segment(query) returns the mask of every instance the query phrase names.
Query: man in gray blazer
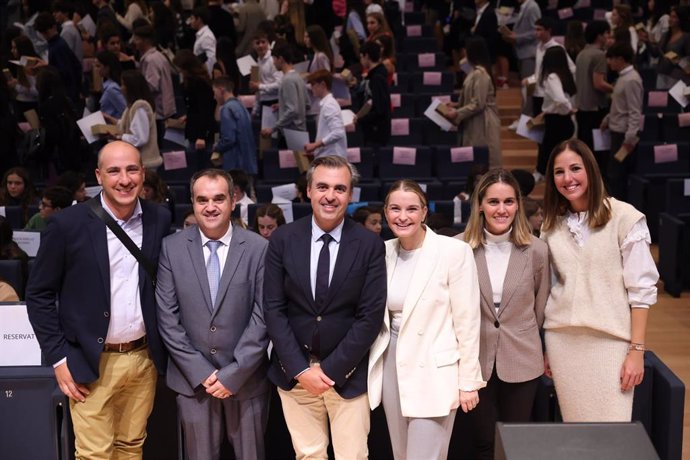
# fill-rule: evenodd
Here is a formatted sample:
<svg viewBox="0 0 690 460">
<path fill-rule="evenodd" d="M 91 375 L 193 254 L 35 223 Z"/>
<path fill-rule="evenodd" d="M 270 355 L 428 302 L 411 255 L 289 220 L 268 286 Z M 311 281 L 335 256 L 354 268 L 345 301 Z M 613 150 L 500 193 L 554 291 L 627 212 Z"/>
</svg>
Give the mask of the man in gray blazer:
<svg viewBox="0 0 690 460">
<path fill-rule="evenodd" d="M 223 435 L 221 431 L 223 424 L 238 459 L 263 459 L 265 455 L 263 438 L 268 414 L 269 384 L 266 377 L 268 340 L 263 317 L 262 296 L 264 261 L 267 242 L 259 235 L 231 225 L 231 213 L 234 208 L 232 179 L 224 170 L 208 169 L 196 173 L 191 180 L 193 210 L 198 224 L 166 238 L 162 244 L 156 292 L 160 333 L 170 354 L 167 377 L 167 385 L 177 393 L 177 407 L 184 435 L 186 453 L 189 459 L 219 459 Z"/>
</svg>

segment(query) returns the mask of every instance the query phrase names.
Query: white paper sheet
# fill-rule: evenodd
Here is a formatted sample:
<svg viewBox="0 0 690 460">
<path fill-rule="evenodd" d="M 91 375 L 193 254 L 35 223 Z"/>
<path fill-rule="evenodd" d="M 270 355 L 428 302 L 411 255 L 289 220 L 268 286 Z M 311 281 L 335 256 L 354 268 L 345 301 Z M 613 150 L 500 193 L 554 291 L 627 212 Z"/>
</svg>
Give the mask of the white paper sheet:
<svg viewBox="0 0 690 460">
<path fill-rule="evenodd" d="M 258 65 L 257 63 L 251 55 L 246 55 L 236 60 L 239 70 L 242 76 L 246 76 L 250 74 L 252 66 Z"/>
<path fill-rule="evenodd" d="M 308 131 L 302 131 L 287 129 L 283 129 L 283 134 L 286 140 L 287 145 L 288 149 L 295 151 L 299 151 L 303 152 L 305 144 L 309 143 L 309 135 Z"/>
<path fill-rule="evenodd" d="M 529 139 L 541 144 L 543 140 L 544 134 L 544 129 L 542 128 L 529 129 L 526 122 L 532 118 L 527 115 L 522 114 L 519 120 L 518 129 L 517 127 L 516 133 L 521 136 Z"/>
<path fill-rule="evenodd" d="M 291 202 L 297 197 L 297 188 L 295 183 L 291 183 L 282 185 L 271 187 L 272 195 L 272 203 L 278 202 L 281 200 Z"/>
<path fill-rule="evenodd" d="M 6 217 L 6 210 L 5 206 L 0 206 L 0 216 Z"/>
<path fill-rule="evenodd" d="M 592 129 L 594 151 L 605 151 L 610 150 L 611 146 L 611 135 L 608 129 L 603 131 L 599 129 Z"/>
<path fill-rule="evenodd" d="M 684 109 L 690 102 L 690 100 L 684 95 L 685 91 L 688 87 L 683 81 L 679 80 L 669 91 L 669 93 Z"/>
<path fill-rule="evenodd" d="M 0 366 L 39 366 L 41 363 L 41 351 L 33 329 L 28 317 L 25 303 L 20 304 L 4 305 L 0 310 Z M 3 392 L 3 396 L 7 397 L 7 393 Z"/>
<path fill-rule="evenodd" d="M 292 202 L 286 200 L 280 199 L 273 199 L 273 203 L 280 207 L 283 212 L 286 222 L 286 223 L 290 223 L 294 221 L 292 205 Z"/>
<path fill-rule="evenodd" d="M 341 115 L 343 122 L 344 126 L 347 126 L 353 124 L 354 120 L 355 114 L 354 112 L 348 109 L 346 109 L 341 111 Z"/>
<path fill-rule="evenodd" d="M 15 230 L 13 233 L 13 239 L 17 244 L 20 248 L 26 252 L 29 257 L 36 257 L 40 244 L 40 239 L 41 233 L 34 231 L 21 231 Z"/>
<path fill-rule="evenodd" d="M 89 14 L 87 14 L 87 15 L 83 17 L 81 21 L 77 24 L 84 28 L 84 30 L 88 33 L 90 37 L 95 37 L 97 29 L 96 25 L 93 20 Z"/>
<path fill-rule="evenodd" d="M 277 112 L 273 111 L 270 106 L 262 106 L 261 119 L 261 129 L 268 128 L 274 128 L 276 124 L 277 120 Z"/>
<path fill-rule="evenodd" d="M 690 179 L 684 179 L 684 196 L 690 196 Z"/>
<path fill-rule="evenodd" d="M 184 130 L 175 128 L 166 128 L 164 135 L 164 139 L 174 143 L 181 146 L 186 146 L 187 142 L 184 134 Z"/>
<path fill-rule="evenodd" d="M 352 194 L 352 199 L 349 201 L 352 203 L 356 203 L 361 201 L 361 187 L 353 187 Z"/>
<path fill-rule="evenodd" d="M 87 116 L 77 121 L 78 126 L 89 144 L 99 140 L 99 136 L 92 133 L 90 128 L 94 125 L 99 124 L 107 124 L 103 116 L 102 112 L 98 111 Z"/>
<path fill-rule="evenodd" d="M 443 131 L 451 131 L 454 127 L 454 125 L 439 113 L 435 110 L 441 103 L 441 101 L 437 99 L 433 99 L 429 107 L 425 110 L 424 115 L 440 127 Z"/>
</svg>

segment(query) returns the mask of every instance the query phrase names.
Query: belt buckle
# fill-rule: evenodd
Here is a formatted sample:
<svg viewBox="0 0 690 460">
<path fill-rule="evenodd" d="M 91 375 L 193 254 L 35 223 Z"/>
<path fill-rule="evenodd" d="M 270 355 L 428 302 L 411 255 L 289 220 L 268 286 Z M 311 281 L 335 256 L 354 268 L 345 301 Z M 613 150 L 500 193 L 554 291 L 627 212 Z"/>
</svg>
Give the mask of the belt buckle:
<svg viewBox="0 0 690 460">
<path fill-rule="evenodd" d="M 119 353 L 123 353 L 124 352 L 123 349 L 123 345 L 128 345 L 128 343 L 119 343 L 118 346 L 118 351 Z"/>
</svg>

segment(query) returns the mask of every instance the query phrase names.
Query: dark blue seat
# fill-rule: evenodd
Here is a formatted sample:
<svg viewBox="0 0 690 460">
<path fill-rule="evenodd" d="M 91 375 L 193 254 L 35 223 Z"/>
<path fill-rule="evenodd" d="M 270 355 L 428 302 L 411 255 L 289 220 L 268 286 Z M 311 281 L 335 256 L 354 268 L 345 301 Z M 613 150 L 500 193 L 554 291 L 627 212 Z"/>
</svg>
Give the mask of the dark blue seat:
<svg viewBox="0 0 690 460">
<path fill-rule="evenodd" d="M 450 146 L 436 146 L 434 150 L 434 161 L 435 173 L 438 178 L 443 181 L 456 181 L 461 180 L 465 181 L 470 174 L 473 166 L 477 164 L 483 164 L 488 165 L 488 147 L 482 146 L 473 147 L 473 157 L 472 161 L 453 162 L 451 150 L 458 147 Z"/>
<path fill-rule="evenodd" d="M 417 146 L 408 148 L 414 148 L 416 153 L 415 158 L 415 164 L 411 165 L 403 164 L 393 164 L 394 147 L 385 147 L 378 150 L 377 160 L 380 180 L 385 181 L 394 181 L 403 178 L 407 178 L 424 181 L 432 179 L 432 153 L 429 147 Z"/>
<path fill-rule="evenodd" d="M 664 212 L 659 215 L 659 263 L 658 267 L 660 276 L 663 281 L 664 290 L 674 297 L 680 297 L 682 290 L 690 288 L 690 267 L 687 266 L 690 259 L 690 213 L 686 213 L 674 215 Z"/>
<path fill-rule="evenodd" d="M 16 292 L 20 299 L 24 299 L 24 276 L 22 272 L 22 261 L 14 259 L 12 260 L 0 260 L 0 278 L 8 283 Z"/>
<path fill-rule="evenodd" d="M 293 167 L 281 168 L 279 155 L 280 155 L 279 150 L 273 149 L 268 150 L 264 151 L 262 160 L 263 168 L 263 179 L 265 182 L 278 183 L 285 183 L 294 182 L 296 178 L 301 174 L 297 167 Z"/>
<path fill-rule="evenodd" d="M 393 118 L 391 121 L 391 137 L 389 143 L 391 145 L 405 146 L 422 145 L 424 144 L 423 139 L 423 128 L 425 119 L 419 118 Z M 407 133 L 398 135 L 394 133 L 394 128 L 396 125 L 401 126 L 404 130 L 405 126 L 407 129 Z"/>
</svg>

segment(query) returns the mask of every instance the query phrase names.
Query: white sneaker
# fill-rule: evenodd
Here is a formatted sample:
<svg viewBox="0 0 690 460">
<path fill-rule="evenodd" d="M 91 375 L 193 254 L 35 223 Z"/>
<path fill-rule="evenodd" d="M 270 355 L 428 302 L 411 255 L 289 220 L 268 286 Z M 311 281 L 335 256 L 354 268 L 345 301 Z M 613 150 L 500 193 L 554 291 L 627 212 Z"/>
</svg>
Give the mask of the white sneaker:
<svg viewBox="0 0 690 460">
<path fill-rule="evenodd" d="M 545 176 L 539 172 L 535 170 L 532 174 L 536 184 L 545 180 Z"/>
<path fill-rule="evenodd" d="M 519 120 L 515 120 L 509 125 L 508 129 L 514 131 L 516 131 L 519 125 Z"/>
</svg>

